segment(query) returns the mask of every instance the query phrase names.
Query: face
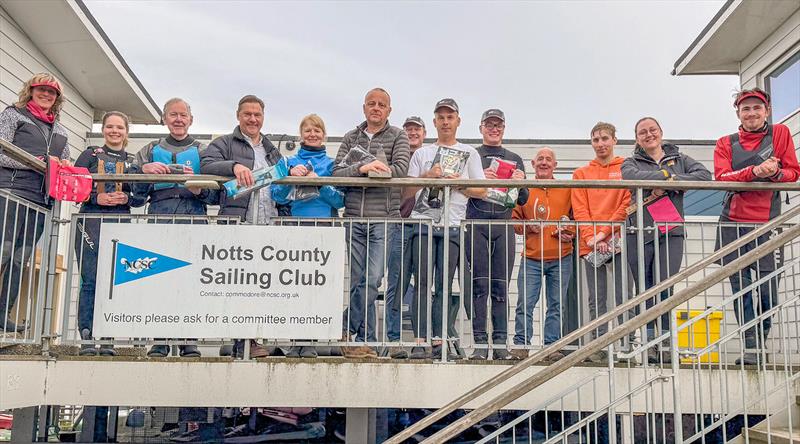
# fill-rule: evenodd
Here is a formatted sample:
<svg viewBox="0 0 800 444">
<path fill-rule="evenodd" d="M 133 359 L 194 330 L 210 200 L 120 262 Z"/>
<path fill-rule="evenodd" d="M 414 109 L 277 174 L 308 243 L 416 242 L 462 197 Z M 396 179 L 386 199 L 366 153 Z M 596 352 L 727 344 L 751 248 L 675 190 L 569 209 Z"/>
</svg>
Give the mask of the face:
<svg viewBox="0 0 800 444">
<path fill-rule="evenodd" d="M 381 91 L 372 91 L 366 96 L 363 108 L 364 114 L 368 122 L 372 126 L 384 126 L 388 120 L 391 111 L 390 100 L 388 95 Z"/>
<path fill-rule="evenodd" d="M 743 128 L 748 131 L 755 131 L 761 129 L 764 125 L 770 112 L 770 108 L 764 102 L 759 99 L 754 97 L 750 97 L 739 103 L 737 110 L 737 117 L 739 118 Z"/>
<path fill-rule="evenodd" d="M 554 170 L 557 166 L 557 162 L 553 151 L 547 148 L 542 148 L 537 152 L 536 157 L 531 161 L 537 178 L 546 179 L 552 179 Z"/>
<path fill-rule="evenodd" d="M 47 86 L 37 86 L 32 89 L 32 99 L 34 103 L 45 111 L 49 111 L 52 107 L 56 100 L 58 96 L 57 92 L 54 88 Z"/>
<path fill-rule="evenodd" d="M 178 140 L 181 140 L 188 135 L 188 130 L 193 121 L 193 118 L 188 109 L 187 105 L 183 102 L 176 102 L 167 107 L 164 117 L 164 122 L 173 137 Z"/>
<path fill-rule="evenodd" d="M 461 122 L 459 114 L 449 108 L 441 107 L 435 111 L 434 118 L 434 125 L 440 138 L 452 136 L 455 137 L 457 129 Z"/>
<path fill-rule="evenodd" d="M 406 132 L 409 139 L 410 148 L 413 150 L 419 148 L 423 144 L 426 132 L 422 126 L 416 124 L 410 123 L 404 127 Z"/>
<path fill-rule="evenodd" d="M 263 125 L 264 119 L 264 114 L 261 106 L 257 103 L 243 103 L 237 115 L 240 129 L 244 135 L 252 138 L 258 136 Z"/>
<path fill-rule="evenodd" d="M 636 128 L 636 142 L 642 147 L 646 149 L 654 149 L 660 147 L 662 144 L 662 132 L 655 120 L 647 119 L 639 123 Z"/>
<path fill-rule="evenodd" d="M 321 147 L 324 141 L 325 135 L 321 128 L 309 124 L 305 124 L 302 128 L 301 135 L 303 143 L 307 146 L 312 147 Z"/>
<path fill-rule="evenodd" d="M 597 158 L 604 159 L 610 158 L 613 154 L 613 149 L 617 141 L 617 139 L 604 130 L 597 130 L 592 135 L 591 143 Z"/>
<path fill-rule="evenodd" d="M 112 115 L 106 118 L 102 131 L 106 145 L 110 147 L 122 147 L 123 143 L 127 136 L 127 131 L 125 121 L 119 116 Z"/>
<path fill-rule="evenodd" d="M 498 146 L 502 144 L 505 125 L 501 119 L 494 117 L 490 117 L 481 124 L 479 129 L 483 137 L 483 144 L 490 146 Z"/>
</svg>

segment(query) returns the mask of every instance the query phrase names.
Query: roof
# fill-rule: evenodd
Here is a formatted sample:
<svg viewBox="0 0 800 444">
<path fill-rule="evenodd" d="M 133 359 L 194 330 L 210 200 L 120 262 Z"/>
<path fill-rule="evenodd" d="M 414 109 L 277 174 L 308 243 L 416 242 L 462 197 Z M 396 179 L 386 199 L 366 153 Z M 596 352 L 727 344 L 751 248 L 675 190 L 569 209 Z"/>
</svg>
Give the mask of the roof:
<svg viewBox="0 0 800 444">
<path fill-rule="evenodd" d="M 53 63 L 58 70 L 95 110 L 94 120 L 99 121 L 104 111 L 119 110 L 129 115 L 133 123 L 155 124 L 160 122 L 159 108 L 85 5 L 82 0 L 28 1 L 0 0 L 0 5 L 23 30 L 40 51 Z"/>
<path fill-rule="evenodd" d="M 728 0 L 674 64 L 673 75 L 719 74 L 738 75 L 740 63 L 796 11 L 800 8 L 800 0 L 790 0 L 752 1 L 744 0 Z"/>
</svg>

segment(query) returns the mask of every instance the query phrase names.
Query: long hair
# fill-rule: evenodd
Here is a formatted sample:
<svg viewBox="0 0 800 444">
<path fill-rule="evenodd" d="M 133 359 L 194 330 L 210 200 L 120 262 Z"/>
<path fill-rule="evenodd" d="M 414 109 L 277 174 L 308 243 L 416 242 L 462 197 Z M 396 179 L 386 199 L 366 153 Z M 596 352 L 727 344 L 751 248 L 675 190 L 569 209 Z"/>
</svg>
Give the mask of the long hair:
<svg viewBox="0 0 800 444">
<path fill-rule="evenodd" d="M 110 111 L 105 113 L 102 117 L 102 123 L 101 128 L 104 128 L 107 119 L 112 116 L 116 116 L 121 118 L 124 122 L 126 130 L 126 134 L 122 144 L 123 148 L 127 147 L 129 140 L 128 136 L 129 130 L 130 121 L 129 117 L 125 114 L 121 112 L 117 111 Z"/>
<path fill-rule="evenodd" d="M 49 73 L 37 73 L 24 83 L 22 88 L 18 96 L 18 100 L 14 105 L 18 108 L 25 108 L 30 100 L 32 99 L 32 85 L 38 83 L 54 83 L 58 85 L 59 93 L 56 98 L 50 112 L 58 116 L 61 110 L 64 101 L 63 88 L 61 82 L 53 75 Z"/>
</svg>

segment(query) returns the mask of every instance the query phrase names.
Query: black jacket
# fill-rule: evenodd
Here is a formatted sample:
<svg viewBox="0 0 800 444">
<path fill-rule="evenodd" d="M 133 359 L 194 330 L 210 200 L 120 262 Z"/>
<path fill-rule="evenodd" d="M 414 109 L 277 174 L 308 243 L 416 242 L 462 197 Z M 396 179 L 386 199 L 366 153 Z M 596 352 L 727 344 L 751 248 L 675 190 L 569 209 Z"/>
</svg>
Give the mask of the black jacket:
<svg viewBox="0 0 800 444">
<path fill-rule="evenodd" d="M 101 147 L 91 146 L 82 152 L 76 161 L 74 166 L 87 168 L 93 174 L 98 173 L 98 160 L 102 159 L 105 165 L 105 172 L 109 174 L 116 173 L 116 163 L 122 163 L 123 174 L 135 174 L 139 172 L 139 166 L 134 164 L 134 156 L 124 151 L 115 151 L 105 146 Z M 89 200 L 81 205 L 80 213 L 102 213 L 125 214 L 130 213 L 130 208 L 143 206 L 147 197 L 132 192 L 132 186 L 128 183 L 122 183 L 122 191 L 128 195 L 128 203 L 123 205 L 107 206 L 99 205 L 97 201 L 97 193 L 114 191 L 115 184 L 94 182 L 92 191 Z"/>
<path fill-rule="evenodd" d="M 466 219 L 510 219 L 513 209 L 479 199 L 470 198 L 467 205 L 466 214 Z M 476 149 L 480 156 L 482 164 L 484 170 L 490 167 L 492 160 L 496 158 L 516 163 L 516 168 L 520 170 L 525 171 L 524 163 L 520 156 L 513 152 L 502 147 L 489 147 L 482 145 Z M 523 205 L 528 201 L 529 192 L 527 188 L 520 188 L 517 200 L 517 205 Z"/>
</svg>

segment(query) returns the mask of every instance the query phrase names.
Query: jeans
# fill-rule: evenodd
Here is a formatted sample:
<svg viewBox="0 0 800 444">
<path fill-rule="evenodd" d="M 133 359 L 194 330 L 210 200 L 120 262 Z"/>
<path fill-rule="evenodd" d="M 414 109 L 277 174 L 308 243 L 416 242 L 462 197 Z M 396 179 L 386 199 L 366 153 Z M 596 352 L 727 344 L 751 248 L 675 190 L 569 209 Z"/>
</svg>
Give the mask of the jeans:
<svg viewBox="0 0 800 444">
<path fill-rule="evenodd" d="M 569 254 L 559 259 L 546 261 L 525 258 L 520 267 L 517 280 L 518 288 L 518 295 L 515 318 L 515 331 L 514 344 L 519 345 L 530 345 L 533 329 L 533 314 L 540 297 L 542 282 L 546 279 L 545 291 L 547 306 L 544 327 L 544 344 L 549 345 L 562 337 L 561 316 L 561 304 L 566 298 L 572 272 L 573 256 Z"/>
<path fill-rule="evenodd" d="M 478 344 L 488 344 L 487 312 L 491 303 L 492 338 L 494 343 L 505 343 L 507 337 L 508 307 L 506 306 L 509 282 L 513 269 L 515 257 L 515 238 L 512 226 L 503 224 L 491 225 L 487 224 L 473 224 L 467 231 L 466 243 L 466 254 L 471 266 L 473 301 L 473 314 L 472 321 L 474 342 Z"/>
<path fill-rule="evenodd" d="M 433 297 L 430 306 L 431 315 L 430 324 L 432 337 L 443 338 L 442 322 L 444 298 L 444 276 L 446 266 L 448 275 L 447 284 L 449 298 L 447 311 L 448 317 L 447 330 L 448 336 L 456 336 L 455 329 L 455 319 L 459 310 L 458 297 L 453 295 L 452 286 L 459 260 L 459 227 L 449 228 L 448 238 L 449 242 L 447 264 L 444 258 L 445 234 L 444 229 L 440 227 L 434 227 L 431 234 L 427 225 L 422 225 L 414 227 L 414 234 L 411 241 L 414 276 L 416 288 L 411 310 L 413 331 L 416 338 L 428 338 L 428 293 L 433 282 Z M 432 268 L 433 276 L 428 275 L 429 260 L 433 260 Z M 429 252 L 429 238 L 432 244 Z"/>
<path fill-rule="evenodd" d="M 16 316 L 11 312 L 20 293 L 30 294 L 36 290 L 32 288 L 33 279 L 29 280 L 28 288 L 21 289 L 22 278 L 25 271 L 25 265 L 30 263 L 35 246 L 42 235 L 46 216 L 34 209 L 0 196 L 0 215 L 3 219 L 2 240 L 0 247 L 0 279 L 2 279 L 2 293 L 0 293 L 0 332 L 4 331 L 5 322 L 8 317 L 14 322 L 20 321 L 24 315 Z"/>
<path fill-rule="evenodd" d="M 99 246 L 99 239 L 101 220 L 97 218 L 78 218 L 76 227 L 77 231 L 74 247 L 79 266 L 81 279 L 78 308 L 78 322 L 79 332 L 87 328 L 91 334 L 93 328 L 93 320 L 95 300 L 97 265 Z"/>
<path fill-rule="evenodd" d="M 385 314 L 387 331 L 386 336 L 389 341 L 397 342 L 401 339 L 402 321 L 402 306 L 405 295 L 409 292 L 412 273 L 412 255 L 411 242 L 416 224 L 408 223 L 404 224 L 390 224 L 389 229 L 389 241 L 387 289 L 385 293 Z"/>
<path fill-rule="evenodd" d="M 596 268 L 584 258 L 584 267 L 586 271 L 588 291 L 588 304 L 590 320 L 594 320 L 600 315 L 605 314 L 608 310 L 608 277 L 610 276 L 614 283 L 614 301 L 618 306 L 628 299 L 628 295 L 623 293 L 623 281 L 627 279 L 629 275 L 629 268 L 627 263 L 622 260 L 622 253 L 615 255 L 607 262 Z M 595 330 L 592 330 L 591 334 L 592 340 L 604 334 L 608 331 L 608 324 L 604 324 Z M 631 317 L 635 316 L 635 310 L 631 310 L 628 315 Z M 620 315 L 619 322 L 625 321 Z"/>
<path fill-rule="evenodd" d="M 377 342 L 376 330 L 375 302 L 377 298 L 378 288 L 383 278 L 385 253 L 386 223 L 378 222 L 369 223 L 353 223 L 348 226 L 348 239 L 350 247 L 350 289 L 349 312 L 345 312 L 343 329 L 351 335 L 354 340 L 362 342 Z"/>
</svg>

